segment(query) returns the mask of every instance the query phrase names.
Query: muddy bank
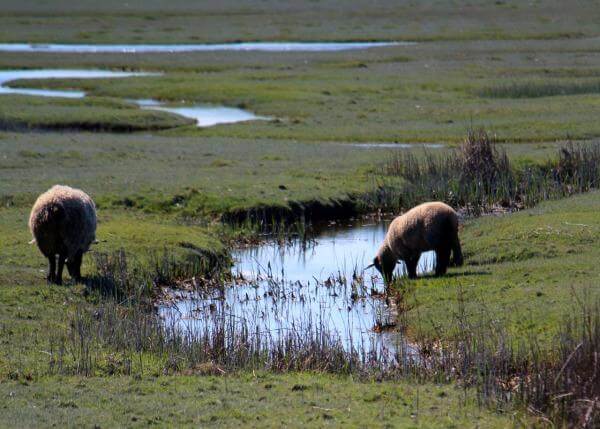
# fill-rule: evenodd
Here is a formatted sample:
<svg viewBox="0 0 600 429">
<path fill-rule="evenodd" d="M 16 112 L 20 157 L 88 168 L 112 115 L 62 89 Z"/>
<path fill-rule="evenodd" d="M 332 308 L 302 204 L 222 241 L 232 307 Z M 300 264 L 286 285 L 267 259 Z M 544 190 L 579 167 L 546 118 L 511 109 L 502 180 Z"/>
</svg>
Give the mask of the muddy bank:
<svg viewBox="0 0 600 429">
<path fill-rule="evenodd" d="M 90 132 L 131 133 L 145 131 L 161 131 L 188 125 L 195 125 L 195 121 L 182 118 L 178 118 L 179 124 L 159 123 L 148 124 L 116 123 L 109 120 L 105 122 L 85 121 L 80 122 L 69 119 L 67 124 L 59 123 L 33 124 L 26 121 L 11 119 L 4 119 L 0 118 L 0 131 L 11 132 L 56 132 L 58 131 L 67 133 Z"/>
<path fill-rule="evenodd" d="M 221 221 L 225 223 L 236 225 L 247 223 L 255 224 L 262 228 L 267 230 L 274 226 L 284 224 L 289 225 L 298 222 L 310 224 L 332 220 L 353 218 L 368 211 L 363 205 L 359 197 L 355 196 L 347 196 L 339 199 L 323 201 L 322 200 L 296 201 L 289 202 L 287 206 L 258 206 L 246 209 L 238 209 L 227 211 L 221 215 Z"/>
</svg>

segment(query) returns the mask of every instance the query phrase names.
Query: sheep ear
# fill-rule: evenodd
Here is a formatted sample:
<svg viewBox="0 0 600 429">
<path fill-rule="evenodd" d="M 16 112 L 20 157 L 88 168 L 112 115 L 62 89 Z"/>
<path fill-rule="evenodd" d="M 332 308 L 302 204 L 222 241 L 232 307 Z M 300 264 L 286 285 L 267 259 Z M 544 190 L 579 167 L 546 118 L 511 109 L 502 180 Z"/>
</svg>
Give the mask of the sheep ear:
<svg viewBox="0 0 600 429">
<path fill-rule="evenodd" d="M 36 243 L 36 239 L 33 239 L 27 243 L 30 244 L 30 245 Z"/>
<path fill-rule="evenodd" d="M 374 266 L 375 264 L 373 263 L 367 266 L 362 270 L 364 270 L 368 269 Z"/>
</svg>

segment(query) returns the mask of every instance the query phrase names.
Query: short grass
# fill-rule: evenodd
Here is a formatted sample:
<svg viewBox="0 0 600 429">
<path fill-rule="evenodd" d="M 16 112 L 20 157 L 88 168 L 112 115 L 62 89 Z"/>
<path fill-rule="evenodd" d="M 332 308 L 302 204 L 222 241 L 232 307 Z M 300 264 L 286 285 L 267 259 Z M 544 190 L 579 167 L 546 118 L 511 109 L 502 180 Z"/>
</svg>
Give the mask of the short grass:
<svg viewBox="0 0 600 429">
<path fill-rule="evenodd" d="M 89 100 L 38 100 L 34 103 L 14 96 L 1 95 L 0 121 L 6 129 L 27 124 L 48 129 L 135 130 L 171 127 L 169 135 L 205 136 L 233 138 L 355 142 L 383 141 L 422 142 L 458 142 L 469 128 L 483 126 L 506 142 L 529 142 L 552 141 L 568 138 L 585 139 L 600 136 L 600 129 L 596 118 L 600 99 L 597 80 L 600 67 L 597 52 L 600 47 L 599 39 L 463 42 L 429 42 L 416 45 L 333 53 L 278 53 L 232 52 L 137 56 L 117 55 L 60 55 L 2 54 L 0 68 L 40 67 L 129 69 L 163 71 L 165 75 L 119 79 L 16 81 L 9 85 L 41 88 L 84 89 L 92 96 Z M 175 104 L 213 103 L 241 107 L 278 120 L 252 122 L 199 129 L 162 112 L 143 111 L 125 103 L 117 106 L 119 99 L 149 97 Z M 109 107 L 104 97 L 110 97 L 114 104 Z"/>
<path fill-rule="evenodd" d="M 0 20 L 0 40 L 14 42 L 113 43 L 185 43 L 222 42 L 243 40 L 428 40 L 510 39 L 594 36 L 598 34 L 598 11 L 594 4 L 580 3 L 566 14 L 562 1 L 552 0 L 529 4 L 513 0 L 491 3 L 483 0 L 454 2 L 448 1 L 397 2 L 390 0 L 374 3 L 364 0 L 354 0 L 341 7 L 335 0 L 282 3 L 275 0 L 238 2 L 230 0 L 216 3 L 192 2 L 181 0 L 170 2 L 167 7 L 159 1 L 129 1 L 125 4 L 116 0 L 99 3 L 88 1 L 74 3 L 67 0 L 61 0 L 50 4 L 39 0 L 18 1 L 9 0 L 3 3 L 3 14 Z"/>
<path fill-rule="evenodd" d="M 368 173 L 374 165 L 388 155 L 390 149 L 373 149 L 347 146 L 337 143 L 305 143 L 287 140 L 257 140 L 197 137 L 165 137 L 139 134 L 129 135 L 74 133 L 70 134 L 49 133 L 45 134 L 2 134 L 0 140 L 3 155 L 0 159 L 0 167 L 3 179 L 0 183 L 0 194 L 5 201 L 14 201 L 15 206 L 29 207 L 40 192 L 57 183 L 66 183 L 86 189 L 99 204 L 100 209 L 131 206 L 133 209 L 160 213 L 177 212 L 197 217 L 205 213 L 221 213 L 231 209 L 256 206 L 260 204 L 285 206 L 289 201 L 324 200 L 341 198 L 351 193 L 363 192 L 374 184 Z"/>
<path fill-rule="evenodd" d="M 70 314 L 95 299 L 80 285 L 48 286 L 44 279 L 45 262 L 30 240 L 26 225 L 29 208 L 37 195 L 57 182 L 84 188 L 99 204 L 98 251 L 124 250 L 135 259 L 168 249 L 181 250 L 184 242 L 203 249 L 223 250 L 225 237 L 223 226 L 214 220 L 224 212 L 261 206 L 284 206 L 293 201 L 330 201 L 374 189 L 373 173 L 388 151 L 351 146 L 352 142 L 460 142 L 468 128 L 483 126 L 506 142 L 510 157 L 521 163 L 538 162 L 555 152 L 555 141 L 567 138 L 586 139 L 600 136 L 598 80 L 600 73 L 597 6 L 581 2 L 564 13 L 564 2 L 459 2 L 378 3 L 354 1 L 342 8 L 334 1 L 286 4 L 279 2 L 170 2 L 168 14 L 158 2 L 101 2 L 44 1 L 3 1 L 0 23 L 0 41 L 87 43 L 195 43 L 245 40 L 418 40 L 418 45 L 335 53 L 204 53 L 173 55 L 107 55 L 1 54 L 0 68 L 96 68 L 164 71 L 164 76 L 111 80 L 76 80 L 13 82 L 13 86 L 84 89 L 91 97 L 81 100 L 44 99 L 10 95 L 0 95 L 1 128 L 25 131 L 0 133 L 0 392 L 0 425 L 123 426 L 148 425 L 337 425 L 443 427 L 531 425 L 506 411 L 497 414 L 475 405 L 473 392 L 407 381 L 375 383 L 317 374 L 229 374 L 223 377 L 178 374 L 163 377 L 164 357 L 140 356 L 140 377 L 109 376 L 118 354 L 103 356 L 101 377 L 86 378 L 49 376 L 48 339 L 66 332 Z M 462 295 L 469 324 L 497 322 L 522 339 L 537 334 L 545 344 L 586 288 L 597 294 L 600 194 L 595 193 L 540 205 L 523 213 L 468 221 L 461 233 L 468 264 L 439 279 L 426 278 L 406 283 L 409 333 L 436 339 L 451 335 Z M 122 99 L 150 97 L 174 104 L 213 103 L 242 107 L 278 120 L 197 129 L 187 121 L 164 113 L 139 110 Z M 84 272 L 92 272 L 91 256 L 86 256 Z"/>
<path fill-rule="evenodd" d="M 600 244 L 600 192 L 592 193 L 541 204 L 535 208 L 514 214 L 499 216 L 488 216 L 467 222 L 461 234 L 466 261 L 465 267 L 451 270 L 450 275 L 442 278 L 425 278 L 403 285 L 414 292 L 407 301 L 412 309 L 408 312 L 409 328 L 432 339 L 456 334 L 458 316 L 465 317 L 474 326 L 478 324 L 503 326 L 512 337 L 524 342 L 534 338 L 545 348 L 552 348 L 551 341 L 556 334 L 564 317 L 580 308 L 580 300 L 597 299 L 599 295 L 600 271 L 598 264 L 598 248 Z M 464 313 L 458 309 L 464 305 Z"/>
<path fill-rule="evenodd" d="M 0 407 L 0 425 L 25 427 L 34 426 L 88 427 L 138 427 L 157 425 L 164 427 L 231 426 L 242 425 L 246 427 L 321 427 L 325 426 L 454 428 L 471 427 L 502 428 L 528 422 L 518 414 L 499 414 L 478 406 L 472 391 L 463 391 L 451 386 L 400 382 L 356 382 L 349 378 L 306 373 L 281 375 L 259 373 L 253 374 L 242 373 L 217 377 L 189 375 L 134 378 L 130 377 L 89 378 L 55 377 L 37 381 L 5 381 L 0 384 L 0 394 L 4 399 Z"/>
<path fill-rule="evenodd" d="M 143 130 L 158 130 L 195 124 L 194 120 L 163 112 L 141 109 L 131 104 L 115 100 L 98 98 L 81 100 L 60 98 L 45 98 L 30 96 L 17 95 L 3 97 L 3 102 L 0 106 L 0 129 L 24 131 L 40 129 L 45 130 L 84 130 L 114 132 L 127 132 Z"/>
<path fill-rule="evenodd" d="M 373 174 L 394 150 L 410 150 L 361 147 L 335 142 L 306 142 L 272 139 L 241 139 L 195 136 L 162 136 L 139 134 L 68 133 L 0 133 L 0 169 L 3 179 L 0 183 L 0 197 L 6 206 L 29 208 L 39 193 L 60 182 L 87 190 L 99 205 L 99 210 L 128 208 L 144 212 L 209 218 L 227 211 L 260 206 L 284 206 L 293 201 L 331 201 L 371 190 L 378 183 Z M 515 160 L 538 162 L 555 155 L 557 144 L 541 144 L 509 145 L 505 147 Z M 425 153 L 423 148 L 418 146 L 413 149 L 417 155 Z"/>
</svg>

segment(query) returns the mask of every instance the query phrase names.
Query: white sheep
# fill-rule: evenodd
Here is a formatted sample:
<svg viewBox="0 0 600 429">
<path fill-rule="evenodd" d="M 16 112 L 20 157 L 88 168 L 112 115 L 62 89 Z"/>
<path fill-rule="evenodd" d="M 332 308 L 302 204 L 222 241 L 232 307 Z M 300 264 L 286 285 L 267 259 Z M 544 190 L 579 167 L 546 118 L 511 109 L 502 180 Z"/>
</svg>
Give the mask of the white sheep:
<svg viewBox="0 0 600 429">
<path fill-rule="evenodd" d="M 62 273 L 65 262 L 72 278 L 78 282 L 81 278 L 80 271 L 83 253 L 89 250 L 90 245 L 95 241 L 96 221 L 96 209 L 93 200 L 83 191 L 66 186 L 56 185 L 46 192 L 40 195 L 33 206 L 29 220 L 29 228 L 39 249 L 49 261 L 48 281 L 58 284 L 62 284 Z M 55 261 L 58 255 L 58 265 Z"/>
<path fill-rule="evenodd" d="M 444 275 L 450 262 L 450 254 L 453 253 L 453 264 L 462 266 L 463 258 L 458 233 L 458 217 L 455 211 L 449 206 L 441 202 L 428 202 L 415 207 L 404 214 L 394 219 L 390 225 L 386 236 L 371 265 L 378 269 L 386 282 L 391 281 L 393 271 L 399 259 L 405 261 L 409 278 L 417 278 L 416 270 L 419 259 L 422 252 L 433 250 L 436 252 L 436 275 Z"/>
</svg>

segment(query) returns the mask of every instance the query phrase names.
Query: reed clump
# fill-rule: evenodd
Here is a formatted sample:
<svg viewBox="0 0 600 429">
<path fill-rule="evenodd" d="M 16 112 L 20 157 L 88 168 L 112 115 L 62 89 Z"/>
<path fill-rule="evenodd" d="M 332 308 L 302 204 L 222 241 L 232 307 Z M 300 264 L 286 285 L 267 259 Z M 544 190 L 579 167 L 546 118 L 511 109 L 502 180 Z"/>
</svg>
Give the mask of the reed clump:
<svg viewBox="0 0 600 429">
<path fill-rule="evenodd" d="M 600 92 L 600 81 L 594 80 L 593 81 L 573 82 L 533 82 L 517 83 L 489 86 L 477 91 L 477 95 L 488 98 L 532 98 L 584 94 L 596 94 Z"/>
<path fill-rule="evenodd" d="M 172 285 L 191 278 L 196 278 L 205 281 L 212 281 L 220 276 L 229 269 L 231 262 L 229 255 L 198 248 L 191 243 L 181 242 L 179 248 L 150 253 L 143 258 L 136 258 L 129 255 L 122 249 L 111 253 L 94 252 L 92 256 L 95 267 L 95 273 L 86 280 L 87 292 L 98 292 L 104 296 L 112 297 L 119 300 L 133 300 L 137 302 L 152 303 L 160 293 L 161 286 Z"/>
<path fill-rule="evenodd" d="M 67 333 L 56 333 L 51 337 L 49 373 L 91 375 L 107 374 L 163 374 L 205 372 L 208 367 L 214 374 L 240 371 L 263 370 L 279 372 L 298 371 L 316 371 L 339 374 L 351 374 L 361 378 L 400 379 L 457 383 L 465 388 L 475 389 L 482 404 L 493 405 L 498 409 L 525 408 L 532 414 L 557 425 L 579 425 L 583 427 L 596 427 L 600 422 L 600 374 L 598 363 L 600 352 L 600 301 L 589 296 L 577 296 L 573 293 L 575 306 L 564 319 L 552 343 L 557 345 L 550 350 L 540 347 L 536 338 L 518 338 L 511 334 L 488 312 L 482 312 L 480 317 L 466 316 L 465 298 L 459 297 L 455 316 L 437 341 L 417 341 L 410 351 L 398 347 L 391 357 L 365 344 L 356 344 L 349 348 L 328 328 L 326 319 L 318 319 L 281 335 L 255 331 L 242 320 L 215 312 L 215 322 L 200 329 L 184 328 L 170 320 L 163 320 L 135 299 L 122 300 L 106 299 L 95 307 L 81 306 L 70 316 Z"/>
<path fill-rule="evenodd" d="M 484 130 L 469 133 L 464 143 L 457 149 L 445 155 L 436 155 L 426 151 L 421 158 L 411 152 L 400 152 L 393 155 L 384 166 L 382 174 L 383 180 L 376 191 L 366 197 L 366 204 L 392 211 L 407 209 L 424 201 L 441 200 L 474 216 L 487 212 L 503 210 L 516 210 L 534 205 L 544 200 L 564 197 L 598 187 L 600 183 L 600 142 L 575 144 L 570 142 L 561 147 L 555 158 L 542 164 L 518 168 L 511 163 L 505 151 L 499 149 L 493 140 Z M 402 186 L 397 185 L 397 180 L 402 180 Z"/>
</svg>

